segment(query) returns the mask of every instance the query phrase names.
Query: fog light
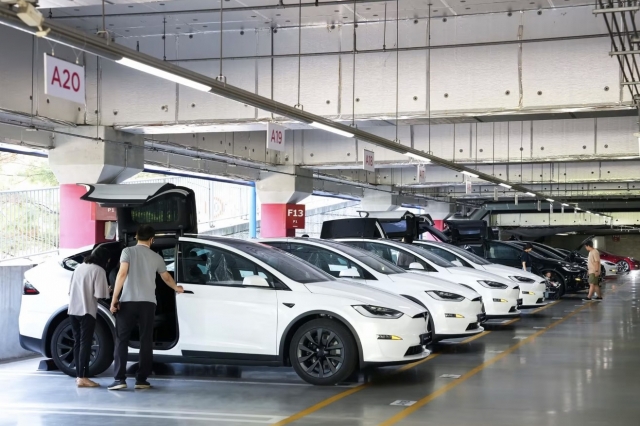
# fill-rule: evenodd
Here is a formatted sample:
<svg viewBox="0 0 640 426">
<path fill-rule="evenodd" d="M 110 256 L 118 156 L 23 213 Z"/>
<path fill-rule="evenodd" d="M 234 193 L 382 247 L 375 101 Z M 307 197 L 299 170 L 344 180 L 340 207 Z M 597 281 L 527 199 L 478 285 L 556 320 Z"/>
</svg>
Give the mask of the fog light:
<svg viewBox="0 0 640 426">
<path fill-rule="evenodd" d="M 508 301 L 506 299 L 494 298 L 493 301 L 496 302 L 504 303 L 508 303 Z"/>
<path fill-rule="evenodd" d="M 447 318 L 466 318 L 463 315 L 459 314 L 446 313 L 445 316 Z"/>
<path fill-rule="evenodd" d="M 395 335 L 379 335 L 377 336 L 378 340 L 404 340 L 400 337 Z"/>
<path fill-rule="evenodd" d="M 530 295 L 535 295 L 535 293 L 530 291 L 522 291 L 523 294 Z"/>
<path fill-rule="evenodd" d="M 582 281 L 581 278 L 575 278 L 575 281 Z"/>
</svg>

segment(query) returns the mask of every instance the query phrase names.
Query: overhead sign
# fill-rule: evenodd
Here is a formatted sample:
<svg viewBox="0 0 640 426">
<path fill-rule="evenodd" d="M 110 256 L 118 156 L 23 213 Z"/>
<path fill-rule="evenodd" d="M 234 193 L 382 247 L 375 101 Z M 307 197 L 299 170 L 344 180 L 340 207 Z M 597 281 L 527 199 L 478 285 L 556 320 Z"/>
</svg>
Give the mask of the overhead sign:
<svg viewBox="0 0 640 426">
<path fill-rule="evenodd" d="M 117 213 L 116 208 L 112 207 L 103 207 L 95 203 L 91 203 L 91 219 L 95 221 L 117 221 Z"/>
<path fill-rule="evenodd" d="M 426 183 L 426 165 L 422 164 L 421 164 L 417 166 L 417 182 L 421 184 Z"/>
<path fill-rule="evenodd" d="M 465 177 L 465 193 L 467 194 L 471 194 L 472 192 L 472 186 L 471 177 L 466 175 L 464 175 Z"/>
<path fill-rule="evenodd" d="M 305 214 L 306 212 L 305 205 L 293 204 L 286 204 L 286 229 L 303 229 L 305 226 Z"/>
<path fill-rule="evenodd" d="M 266 146 L 268 150 L 285 151 L 285 132 L 286 128 L 273 123 L 268 123 L 267 132 L 267 139 Z"/>
<path fill-rule="evenodd" d="M 363 169 L 367 171 L 374 172 L 375 172 L 374 156 L 374 152 L 369 150 L 363 149 Z"/>
<path fill-rule="evenodd" d="M 64 99 L 81 104 L 85 104 L 85 71 L 83 66 L 68 62 L 49 55 L 45 54 L 44 60 L 45 72 L 45 94 Z"/>
</svg>

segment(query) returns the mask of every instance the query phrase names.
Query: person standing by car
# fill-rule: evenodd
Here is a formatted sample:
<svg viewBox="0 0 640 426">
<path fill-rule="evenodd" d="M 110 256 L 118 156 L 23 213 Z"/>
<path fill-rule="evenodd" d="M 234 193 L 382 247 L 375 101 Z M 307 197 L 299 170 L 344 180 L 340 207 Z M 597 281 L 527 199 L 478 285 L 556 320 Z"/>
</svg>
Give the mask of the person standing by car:
<svg viewBox="0 0 640 426">
<path fill-rule="evenodd" d="M 524 250 L 524 251 L 521 256 L 522 268 L 524 271 L 531 272 L 532 268 L 530 251 L 531 253 L 532 249 L 532 244 L 528 243 L 526 243 Z"/>
<path fill-rule="evenodd" d="M 125 248 L 121 254 L 119 271 L 117 276 L 111 304 L 111 310 L 116 318 L 116 342 L 114 354 L 115 364 L 115 380 L 107 389 L 112 390 L 118 390 L 126 388 L 126 368 L 130 335 L 137 324 L 139 328 L 140 336 L 139 367 L 136 377 L 135 389 L 146 389 L 152 386 L 146 381 L 152 370 L 153 352 L 153 329 L 156 306 L 156 272 L 166 284 L 178 293 L 184 293 L 182 286 L 177 286 L 171 274 L 167 271 L 165 263 L 162 257 L 151 249 L 155 234 L 154 228 L 148 225 L 141 225 L 136 233 L 137 245 Z"/>
<path fill-rule="evenodd" d="M 589 292 L 587 298 L 583 299 L 586 301 L 597 300 L 603 300 L 601 287 L 599 282 L 600 270 L 601 272 L 600 256 L 598 250 L 595 248 L 592 240 L 587 240 L 585 243 L 585 247 L 588 252 L 588 272 Z M 593 298 L 594 293 L 597 293 L 598 297 Z"/>
<path fill-rule="evenodd" d="M 99 387 L 99 384 L 89 379 L 89 365 L 99 299 L 109 298 L 109 290 L 105 268 L 109 260 L 109 251 L 102 247 L 98 247 L 76 268 L 71 278 L 69 292 L 70 297 L 68 310 L 74 341 L 73 352 L 76 369 L 76 382 L 78 387 Z"/>
</svg>

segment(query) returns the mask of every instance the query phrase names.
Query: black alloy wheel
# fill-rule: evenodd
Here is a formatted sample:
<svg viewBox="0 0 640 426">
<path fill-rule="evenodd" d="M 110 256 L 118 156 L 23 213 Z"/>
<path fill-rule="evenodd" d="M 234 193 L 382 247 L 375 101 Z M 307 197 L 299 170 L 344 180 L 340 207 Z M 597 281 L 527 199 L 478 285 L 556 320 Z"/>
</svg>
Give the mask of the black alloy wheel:
<svg viewBox="0 0 640 426">
<path fill-rule="evenodd" d="M 76 363 L 73 350 L 74 349 L 75 339 L 73 335 L 71 324 L 69 323 L 58 335 L 56 343 L 56 357 L 66 367 L 70 369 L 76 369 Z M 95 360 L 99 350 L 99 345 L 97 337 L 94 331 L 92 342 L 89 366 L 95 363 Z"/>
<path fill-rule="evenodd" d="M 325 319 L 319 319 L 310 321 L 297 330 L 292 340 L 290 350 L 290 357 L 293 367 L 303 380 L 316 385 L 333 385 L 343 381 L 354 372 L 357 362 L 357 349 L 350 332 L 337 321 Z"/>
<path fill-rule="evenodd" d="M 564 277 L 562 275 L 555 271 L 548 271 L 551 272 L 551 276 L 549 277 L 549 281 L 554 282 L 559 284 L 556 295 L 557 295 L 557 299 L 565 295 L 567 291 L 566 281 Z M 545 272 L 544 271 L 543 275 L 547 273 Z"/>
</svg>

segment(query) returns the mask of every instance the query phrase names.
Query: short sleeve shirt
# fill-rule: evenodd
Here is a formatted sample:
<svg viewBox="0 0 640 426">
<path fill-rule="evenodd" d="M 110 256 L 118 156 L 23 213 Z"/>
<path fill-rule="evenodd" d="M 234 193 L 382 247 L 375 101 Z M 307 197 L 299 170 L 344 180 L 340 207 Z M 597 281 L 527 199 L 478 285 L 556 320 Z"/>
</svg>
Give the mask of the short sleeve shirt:
<svg viewBox="0 0 640 426">
<path fill-rule="evenodd" d="M 526 251 L 522 253 L 521 258 L 521 260 L 524 264 L 525 262 L 525 267 L 531 267 L 531 255 L 527 252 Z"/>
<path fill-rule="evenodd" d="M 162 274 L 167 271 L 163 258 L 148 247 L 143 245 L 136 245 L 136 246 L 125 248 L 121 254 L 120 263 L 129 263 L 128 273 L 125 281 L 120 299 L 121 302 L 148 302 L 157 303 L 155 294 L 156 286 L 156 273 Z"/>
<path fill-rule="evenodd" d="M 97 309 L 98 299 L 109 297 L 109 290 L 105 270 L 100 266 L 93 264 L 86 264 L 82 263 L 76 268 L 72 276 L 70 284 L 69 293 L 70 298 L 68 310 L 68 315 L 81 316 L 89 314 L 95 318 L 97 314 Z"/>
</svg>

